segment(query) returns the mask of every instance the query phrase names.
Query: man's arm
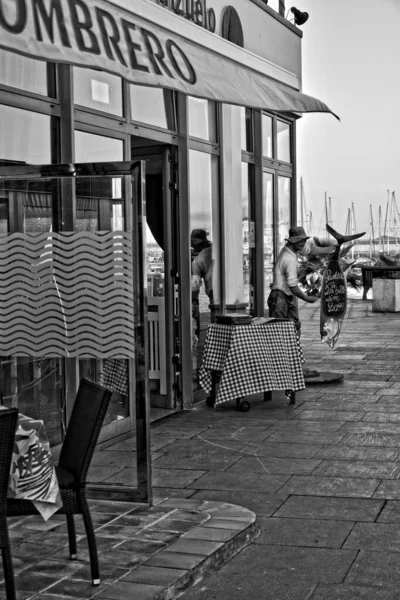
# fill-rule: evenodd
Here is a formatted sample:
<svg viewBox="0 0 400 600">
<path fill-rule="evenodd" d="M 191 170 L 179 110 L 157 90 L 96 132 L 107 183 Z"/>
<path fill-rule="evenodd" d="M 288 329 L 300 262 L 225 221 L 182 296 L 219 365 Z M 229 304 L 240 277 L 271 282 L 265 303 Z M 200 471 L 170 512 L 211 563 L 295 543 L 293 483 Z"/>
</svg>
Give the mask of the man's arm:
<svg viewBox="0 0 400 600">
<path fill-rule="evenodd" d="M 309 296 L 302 291 L 298 286 L 293 286 L 295 287 L 290 287 L 290 290 L 293 295 L 303 300 L 308 303 L 313 303 L 317 302 L 318 298 L 313 296 Z"/>
<path fill-rule="evenodd" d="M 283 262 L 282 266 L 283 273 L 286 278 L 287 284 L 289 288 L 291 293 L 295 296 L 309 303 L 315 303 L 317 300 L 317 298 L 313 296 L 309 296 L 302 291 L 298 286 L 297 267 L 297 259 L 289 257 L 287 261 Z"/>
</svg>

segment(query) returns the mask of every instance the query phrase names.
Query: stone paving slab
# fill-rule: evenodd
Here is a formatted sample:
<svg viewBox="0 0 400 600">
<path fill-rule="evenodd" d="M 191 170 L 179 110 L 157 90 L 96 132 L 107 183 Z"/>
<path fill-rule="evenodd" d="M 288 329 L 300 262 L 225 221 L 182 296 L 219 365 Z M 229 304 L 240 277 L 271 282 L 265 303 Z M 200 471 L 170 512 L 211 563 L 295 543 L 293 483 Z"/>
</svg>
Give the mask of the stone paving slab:
<svg viewBox="0 0 400 600">
<path fill-rule="evenodd" d="M 287 500 L 273 515 L 277 517 L 284 517 L 302 519 L 326 519 L 334 521 L 341 520 L 368 522 L 374 522 L 384 507 L 384 501 L 371 499 L 357 498 L 301 496 L 291 496 Z M 387 519 L 390 519 L 392 515 L 388 513 Z"/>
<path fill-rule="evenodd" d="M 328 548 L 356 548 L 360 546 L 348 544 L 348 539 L 354 527 L 355 523 L 351 521 L 330 520 L 297 518 L 280 518 L 276 515 L 270 518 L 258 517 L 258 522 L 261 529 L 261 534 L 255 542 L 257 544 L 264 544 L 280 546 L 288 546 Z"/>
</svg>

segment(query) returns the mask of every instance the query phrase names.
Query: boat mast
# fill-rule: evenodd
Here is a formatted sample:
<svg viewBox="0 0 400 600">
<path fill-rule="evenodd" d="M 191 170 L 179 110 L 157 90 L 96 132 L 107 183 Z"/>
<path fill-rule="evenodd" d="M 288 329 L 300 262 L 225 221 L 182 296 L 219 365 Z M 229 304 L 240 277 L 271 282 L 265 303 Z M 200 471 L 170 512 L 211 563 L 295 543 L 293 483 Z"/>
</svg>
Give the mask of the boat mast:
<svg viewBox="0 0 400 600">
<path fill-rule="evenodd" d="M 374 242 L 374 227 L 373 222 L 372 205 L 370 205 L 370 259 L 372 259 L 372 250 Z"/>
<path fill-rule="evenodd" d="M 349 207 L 348 212 L 346 224 L 345 235 L 350 235 L 351 233 L 351 212 Z"/>
<path fill-rule="evenodd" d="M 387 191 L 387 196 L 386 211 L 385 215 L 384 234 L 384 239 L 386 234 L 387 238 L 386 239 L 387 243 L 387 250 L 389 254 L 389 240 L 388 221 L 389 201 L 389 195 L 390 193 L 388 189 Z"/>
<path fill-rule="evenodd" d="M 390 200 L 389 207 L 388 228 L 388 247 L 387 245 L 388 254 L 390 254 L 390 246 L 391 236 L 392 238 L 394 233 L 393 220 L 393 198 L 391 195 Z"/>
<path fill-rule="evenodd" d="M 354 207 L 354 203 L 352 203 L 351 206 L 351 213 L 352 217 L 351 222 L 351 234 L 354 235 L 357 230 L 356 227 L 355 211 Z M 354 259 L 354 247 L 353 245 L 352 252 L 352 259 Z"/>
<path fill-rule="evenodd" d="M 379 205 L 379 249 L 382 253 L 383 249 L 383 245 L 381 231 L 382 218 L 382 214 L 381 205 Z"/>
<path fill-rule="evenodd" d="M 325 192 L 325 222 L 329 224 L 329 216 L 327 200 L 327 192 Z M 326 229 L 326 233 L 328 236 L 328 232 Z"/>
<path fill-rule="evenodd" d="M 398 244 L 397 231 L 398 213 L 398 209 L 394 190 L 392 193 L 393 214 L 393 221 L 395 237 L 395 241 L 396 255 L 398 252 Z"/>
</svg>

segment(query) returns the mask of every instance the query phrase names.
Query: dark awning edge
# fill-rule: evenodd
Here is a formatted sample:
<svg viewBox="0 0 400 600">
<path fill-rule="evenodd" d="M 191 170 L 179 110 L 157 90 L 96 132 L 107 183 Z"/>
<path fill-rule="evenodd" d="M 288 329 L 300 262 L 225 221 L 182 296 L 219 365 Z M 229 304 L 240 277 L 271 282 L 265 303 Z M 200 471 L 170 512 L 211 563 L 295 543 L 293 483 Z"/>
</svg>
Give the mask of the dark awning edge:
<svg viewBox="0 0 400 600">
<path fill-rule="evenodd" d="M 18 12 L 12 24 L 7 24 L 4 18 L 0 20 L 0 48 L 35 59 L 101 70 L 121 77 L 132 84 L 170 89 L 192 96 L 240 106 L 278 112 L 319 112 L 330 113 L 339 120 L 338 116 L 324 103 L 241 63 L 197 44 L 192 40 L 184 38 L 160 25 L 145 19 L 140 14 L 140 0 L 129 11 L 106 0 L 81 0 L 79 9 L 85 13 L 85 25 L 75 4 L 64 0 L 59 0 L 58 9 L 53 11 L 51 18 L 47 16 L 45 21 L 36 4 L 32 3 L 32 11 Z M 2 0 L 3 15 L 15 15 L 15 0 Z M 113 36 L 107 33 L 111 28 Z"/>
</svg>

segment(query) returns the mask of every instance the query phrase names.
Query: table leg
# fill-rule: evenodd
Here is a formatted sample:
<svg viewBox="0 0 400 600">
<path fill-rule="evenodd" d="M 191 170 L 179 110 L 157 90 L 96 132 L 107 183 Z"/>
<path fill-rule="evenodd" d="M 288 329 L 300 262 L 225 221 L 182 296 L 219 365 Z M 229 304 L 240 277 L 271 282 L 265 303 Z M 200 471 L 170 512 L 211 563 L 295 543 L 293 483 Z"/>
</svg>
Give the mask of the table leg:
<svg viewBox="0 0 400 600">
<path fill-rule="evenodd" d="M 212 387 L 210 395 L 206 400 L 206 405 L 210 407 L 214 407 L 215 405 L 216 398 L 217 394 L 217 388 L 221 378 L 221 373 L 222 372 L 213 370 L 212 372 L 211 370 L 212 383 Z"/>
<path fill-rule="evenodd" d="M 263 398 L 265 402 L 270 401 L 272 401 L 272 391 L 268 390 L 270 391 L 264 391 L 264 396 Z"/>
</svg>

